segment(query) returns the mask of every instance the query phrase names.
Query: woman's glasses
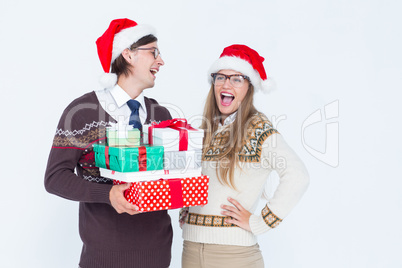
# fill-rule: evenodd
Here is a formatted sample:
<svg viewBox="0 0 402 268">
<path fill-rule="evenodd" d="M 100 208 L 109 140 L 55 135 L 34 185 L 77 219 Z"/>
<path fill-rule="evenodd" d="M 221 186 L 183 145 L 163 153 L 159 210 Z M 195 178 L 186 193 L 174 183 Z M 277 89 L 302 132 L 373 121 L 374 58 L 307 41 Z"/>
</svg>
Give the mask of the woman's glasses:
<svg viewBox="0 0 402 268">
<path fill-rule="evenodd" d="M 243 86 L 245 81 L 248 80 L 250 83 L 250 79 L 247 76 L 239 74 L 227 75 L 219 73 L 212 73 L 211 76 L 213 77 L 213 81 L 214 85 L 218 86 L 223 85 L 226 81 L 228 78 L 230 83 L 233 87 L 239 87 Z"/>
</svg>

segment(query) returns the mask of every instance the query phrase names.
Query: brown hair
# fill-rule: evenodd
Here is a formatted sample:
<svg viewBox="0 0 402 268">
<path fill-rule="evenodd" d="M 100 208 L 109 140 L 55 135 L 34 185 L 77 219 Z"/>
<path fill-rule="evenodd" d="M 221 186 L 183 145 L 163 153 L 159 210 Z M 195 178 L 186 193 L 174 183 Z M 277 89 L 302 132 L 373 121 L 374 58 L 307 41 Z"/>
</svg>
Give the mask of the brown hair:
<svg viewBox="0 0 402 268">
<path fill-rule="evenodd" d="M 229 132 L 230 134 L 228 144 L 226 144 L 224 152 L 218 160 L 217 170 L 216 170 L 219 181 L 223 184 L 236 189 L 234 183 L 234 170 L 237 165 L 238 167 L 238 155 L 241 149 L 241 145 L 247 134 L 247 125 L 252 116 L 258 112 L 254 106 L 253 102 L 254 88 L 250 82 L 247 94 L 237 110 L 237 115 L 235 120 L 229 127 Z M 205 130 L 203 145 L 204 144 L 203 152 L 205 155 L 207 147 L 211 144 L 214 135 L 218 128 L 221 118 L 221 114 L 217 105 L 214 90 L 214 85 L 212 84 L 208 94 L 204 109 L 203 121 L 200 128 Z"/>
<path fill-rule="evenodd" d="M 111 73 L 115 73 L 119 78 L 122 74 L 127 77 L 130 73 L 130 69 L 129 68 L 130 64 L 126 61 L 122 54 L 120 54 L 111 65 Z M 129 49 L 132 50 L 141 46 L 146 45 L 150 43 L 158 41 L 157 40 L 157 38 L 153 35 L 148 35 L 141 38 L 130 46 Z"/>
</svg>

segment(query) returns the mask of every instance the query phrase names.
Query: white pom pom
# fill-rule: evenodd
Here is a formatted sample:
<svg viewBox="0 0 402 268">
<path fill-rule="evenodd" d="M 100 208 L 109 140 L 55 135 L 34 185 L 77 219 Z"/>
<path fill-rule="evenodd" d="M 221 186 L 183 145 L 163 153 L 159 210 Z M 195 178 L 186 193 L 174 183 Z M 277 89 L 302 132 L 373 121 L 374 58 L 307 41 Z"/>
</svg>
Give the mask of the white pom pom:
<svg viewBox="0 0 402 268">
<path fill-rule="evenodd" d="M 276 84 L 274 80 L 272 78 L 268 77 L 267 79 L 261 82 L 261 91 L 266 94 L 271 92 L 275 90 L 276 88 Z"/>
<path fill-rule="evenodd" d="M 102 74 L 99 81 L 102 86 L 106 88 L 113 87 L 117 82 L 117 75 L 114 73 L 105 73 L 103 74 Z"/>
</svg>

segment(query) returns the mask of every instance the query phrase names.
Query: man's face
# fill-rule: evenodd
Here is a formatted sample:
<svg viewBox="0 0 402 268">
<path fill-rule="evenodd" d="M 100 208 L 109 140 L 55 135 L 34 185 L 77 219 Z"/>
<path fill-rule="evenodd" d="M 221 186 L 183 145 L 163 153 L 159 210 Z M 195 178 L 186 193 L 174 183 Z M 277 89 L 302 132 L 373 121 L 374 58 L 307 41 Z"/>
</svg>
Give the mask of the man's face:
<svg viewBox="0 0 402 268">
<path fill-rule="evenodd" d="M 136 49 L 130 52 L 131 56 L 130 63 L 132 66 L 132 74 L 139 86 L 144 89 L 153 87 L 156 79 L 156 74 L 159 70 L 159 69 L 164 63 L 160 55 L 155 59 L 154 54 L 154 50 L 142 50 Z M 153 42 L 145 45 L 138 48 L 158 48 L 157 42 Z"/>
</svg>

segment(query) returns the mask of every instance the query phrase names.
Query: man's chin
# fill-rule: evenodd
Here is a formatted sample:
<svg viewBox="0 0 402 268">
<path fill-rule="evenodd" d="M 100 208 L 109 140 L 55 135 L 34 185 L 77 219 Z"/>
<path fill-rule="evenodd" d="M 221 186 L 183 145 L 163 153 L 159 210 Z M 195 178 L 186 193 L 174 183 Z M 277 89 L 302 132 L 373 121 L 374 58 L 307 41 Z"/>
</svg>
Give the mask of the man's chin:
<svg viewBox="0 0 402 268">
<path fill-rule="evenodd" d="M 146 89 L 153 88 L 155 85 L 155 83 L 151 83 L 149 84 L 148 84 L 144 90 Z"/>
</svg>

